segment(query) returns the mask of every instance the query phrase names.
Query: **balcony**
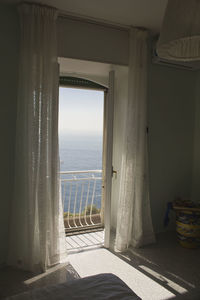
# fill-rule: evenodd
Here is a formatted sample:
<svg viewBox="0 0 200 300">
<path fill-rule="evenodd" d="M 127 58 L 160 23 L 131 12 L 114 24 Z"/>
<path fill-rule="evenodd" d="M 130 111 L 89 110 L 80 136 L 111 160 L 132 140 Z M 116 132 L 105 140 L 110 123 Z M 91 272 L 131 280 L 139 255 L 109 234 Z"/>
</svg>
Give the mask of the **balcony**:
<svg viewBox="0 0 200 300">
<path fill-rule="evenodd" d="M 64 222 L 66 234 L 73 234 L 90 230 L 90 231 L 94 230 L 103 229 L 103 212 L 102 189 L 102 170 L 87 170 L 85 171 L 66 171 L 60 172 L 61 180 L 61 188 L 62 194 L 63 210 Z"/>
</svg>

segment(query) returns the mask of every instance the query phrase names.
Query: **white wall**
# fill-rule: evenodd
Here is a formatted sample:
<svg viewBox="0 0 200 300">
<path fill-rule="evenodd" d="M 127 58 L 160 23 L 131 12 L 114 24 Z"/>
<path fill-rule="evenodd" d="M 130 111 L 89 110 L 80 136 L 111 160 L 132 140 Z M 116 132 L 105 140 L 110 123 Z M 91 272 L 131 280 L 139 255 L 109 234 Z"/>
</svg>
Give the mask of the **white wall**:
<svg viewBox="0 0 200 300">
<path fill-rule="evenodd" d="M 17 87 L 18 59 L 18 48 L 19 30 L 17 14 L 15 8 L 11 8 L 5 5 L 0 5 L 0 21 L 1 19 L 0 30 L 1 43 L 0 52 L 0 99 L 1 97 L 0 106 L 0 134 L 1 138 L 0 157 L 0 184 L 1 188 L 0 207 L 0 264 L 4 262 L 6 257 L 8 237 L 9 218 L 10 208 L 10 200 L 12 196 L 13 190 L 14 155 L 15 133 L 16 109 Z"/>
<path fill-rule="evenodd" d="M 110 64 L 101 63 L 99 62 L 95 62 L 77 59 L 74 59 L 59 57 L 58 61 L 59 63 L 60 75 L 63 76 L 69 76 L 81 78 L 85 79 L 90 80 L 103 86 L 108 87 L 109 72 L 111 71 L 112 67 Z"/>
<path fill-rule="evenodd" d="M 192 175 L 193 147 L 194 117 L 195 84 L 196 76 L 196 72 L 181 70 L 154 65 L 150 65 L 148 88 L 148 94 L 149 106 L 148 110 L 149 124 L 149 153 L 150 175 L 150 191 L 152 214 L 154 227 L 156 232 L 164 231 L 163 220 L 167 202 L 172 201 L 177 197 L 182 197 L 187 199 L 191 197 Z"/>
</svg>

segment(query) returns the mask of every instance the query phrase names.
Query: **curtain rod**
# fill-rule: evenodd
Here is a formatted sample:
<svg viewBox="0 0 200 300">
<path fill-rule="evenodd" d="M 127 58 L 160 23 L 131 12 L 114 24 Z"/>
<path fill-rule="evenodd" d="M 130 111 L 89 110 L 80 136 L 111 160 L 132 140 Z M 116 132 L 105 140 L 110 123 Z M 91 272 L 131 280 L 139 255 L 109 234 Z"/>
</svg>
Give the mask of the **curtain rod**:
<svg viewBox="0 0 200 300">
<path fill-rule="evenodd" d="M 111 22 L 101 19 L 97 19 L 95 18 L 86 16 L 79 14 L 69 12 L 60 10 L 58 13 L 58 17 L 61 18 L 65 18 L 73 20 L 81 21 L 86 23 L 93 24 L 101 26 L 108 27 L 119 30 L 124 31 L 129 31 L 131 27 L 131 26 L 119 24 L 120 23 Z"/>
</svg>

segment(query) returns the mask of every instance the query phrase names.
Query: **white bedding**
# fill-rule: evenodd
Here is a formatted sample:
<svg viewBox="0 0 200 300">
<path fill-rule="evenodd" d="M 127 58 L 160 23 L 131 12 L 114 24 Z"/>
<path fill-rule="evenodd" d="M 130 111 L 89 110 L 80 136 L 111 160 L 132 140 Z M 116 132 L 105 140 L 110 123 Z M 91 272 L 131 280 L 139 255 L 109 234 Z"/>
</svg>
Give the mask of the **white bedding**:
<svg viewBox="0 0 200 300">
<path fill-rule="evenodd" d="M 106 273 L 75 280 L 68 283 L 66 283 L 55 285 L 33 290 L 7 298 L 5 299 L 10 300 L 57 300 L 55 299 L 62 300 L 136 300 L 140 299 L 137 295 L 133 293 L 131 289 L 120 279 L 116 275 Z"/>
</svg>

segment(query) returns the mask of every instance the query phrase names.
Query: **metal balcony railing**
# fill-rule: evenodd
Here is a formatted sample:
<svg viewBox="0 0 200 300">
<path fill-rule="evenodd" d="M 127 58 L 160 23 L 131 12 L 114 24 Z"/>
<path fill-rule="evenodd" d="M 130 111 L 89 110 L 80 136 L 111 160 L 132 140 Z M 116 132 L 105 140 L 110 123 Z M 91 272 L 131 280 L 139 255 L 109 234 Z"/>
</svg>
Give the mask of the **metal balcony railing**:
<svg viewBox="0 0 200 300">
<path fill-rule="evenodd" d="M 84 171 L 68 171 L 60 172 L 61 180 L 61 186 L 63 207 L 63 211 L 64 221 L 66 233 L 83 230 L 89 229 L 93 229 L 99 227 L 103 227 L 102 220 L 102 170 L 88 170 Z"/>
</svg>

